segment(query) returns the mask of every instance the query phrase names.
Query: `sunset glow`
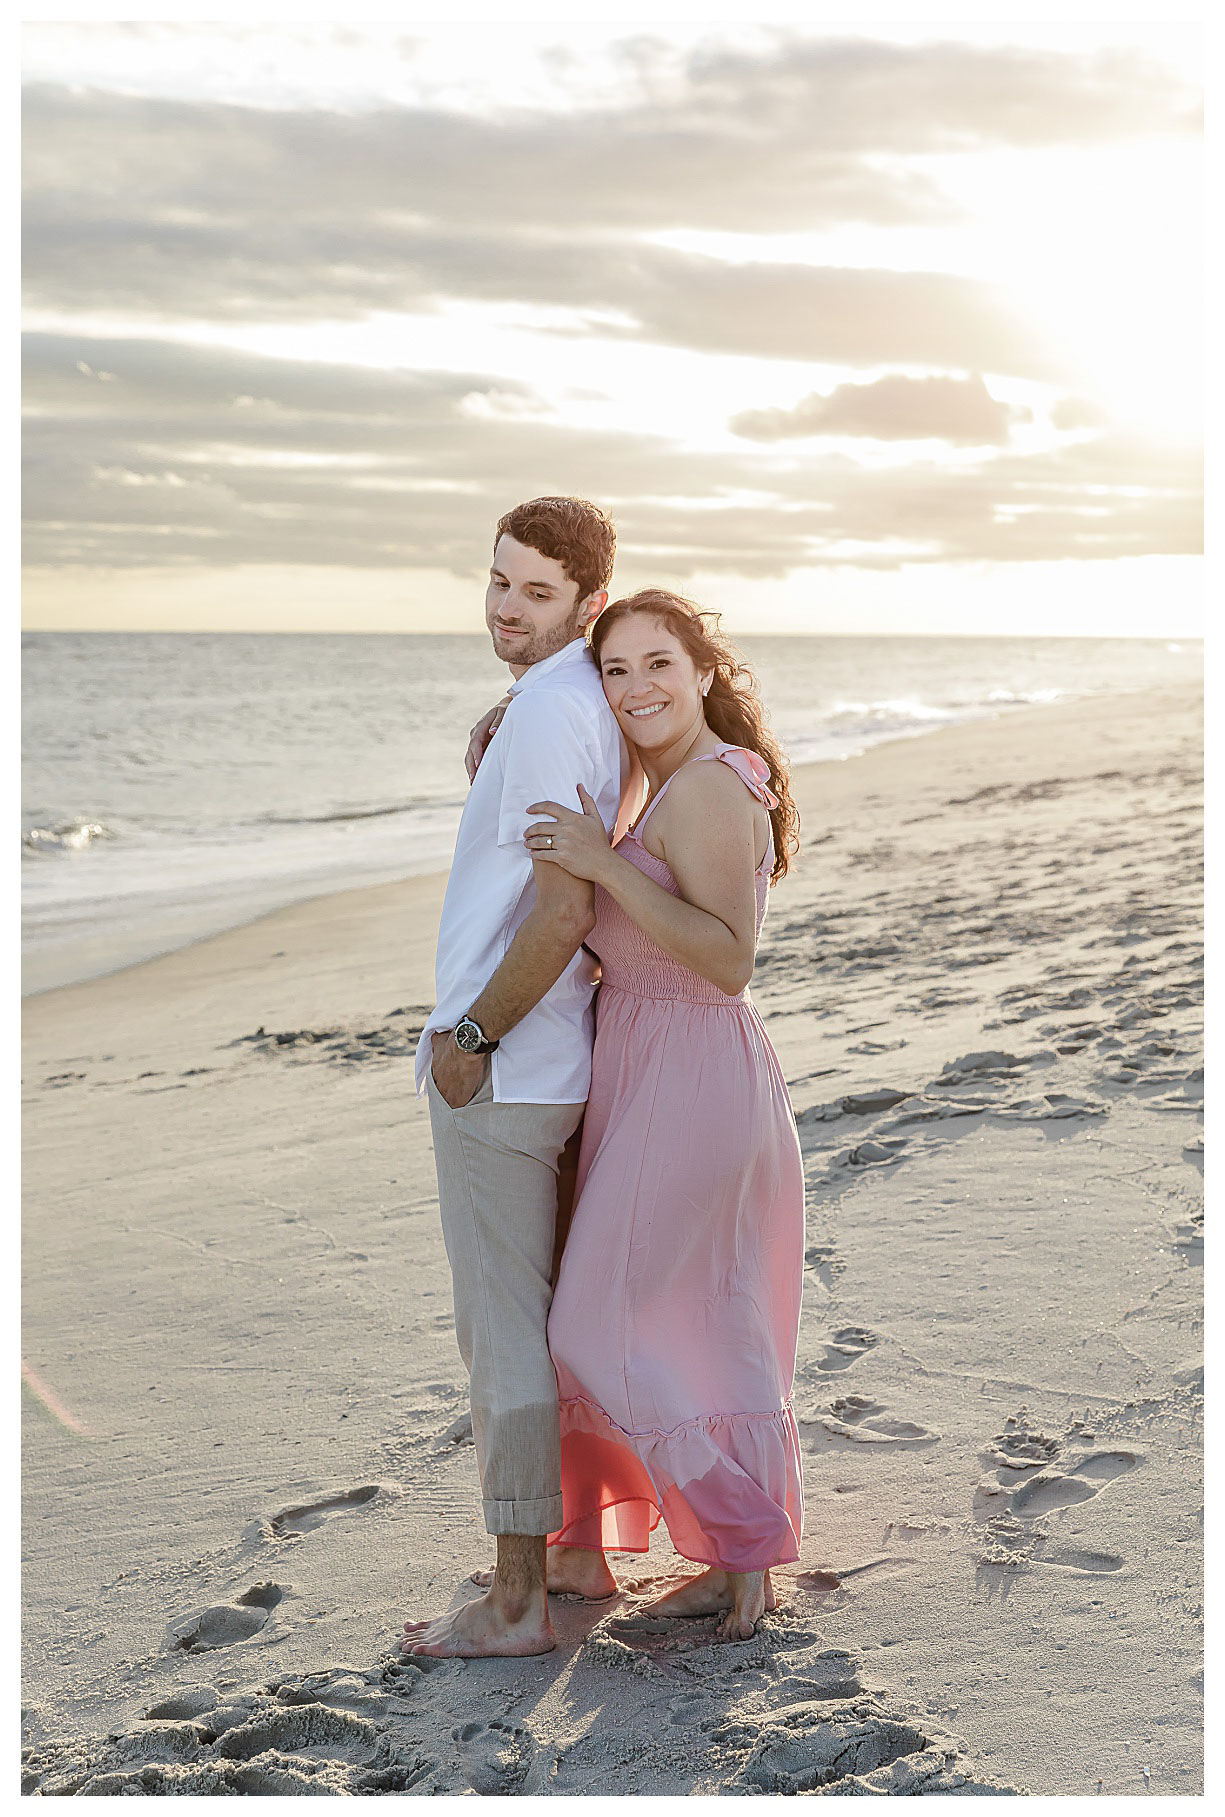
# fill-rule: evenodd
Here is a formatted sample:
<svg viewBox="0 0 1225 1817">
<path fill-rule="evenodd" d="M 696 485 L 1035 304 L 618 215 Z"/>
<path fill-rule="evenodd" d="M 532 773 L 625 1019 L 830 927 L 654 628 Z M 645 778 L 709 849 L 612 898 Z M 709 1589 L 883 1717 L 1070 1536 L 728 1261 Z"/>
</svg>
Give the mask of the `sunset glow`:
<svg viewBox="0 0 1225 1817">
<path fill-rule="evenodd" d="M 656 582 L 704 591 L 743 630 L 913 630 L 1197 635 L 1200 622 L 1201 189 L 1197 39 L 1185 25 L 884 26 L 624 29 L 538 19 L 529 29 L 291 25 L 33 25 L 26 30 L 28 624 L 49 628 L 476 629 L 487 530 L 509 501 L 540 491 L 585 492 L 611 508 L 619 525 L 618 587 Z"/>
</svg>

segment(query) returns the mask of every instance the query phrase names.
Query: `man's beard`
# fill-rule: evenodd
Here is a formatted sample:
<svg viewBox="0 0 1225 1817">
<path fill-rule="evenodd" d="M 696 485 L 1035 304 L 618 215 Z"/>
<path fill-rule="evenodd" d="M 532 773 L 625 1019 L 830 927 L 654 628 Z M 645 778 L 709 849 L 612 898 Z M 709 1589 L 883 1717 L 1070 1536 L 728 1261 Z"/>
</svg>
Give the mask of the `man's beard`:
<svg viewBox="0 0 1225 1817">
<path fill-rule="evenodd" d="M 582 634 L 577 609 L 571 620 L 549 631 L 532 631 L 526 636 L 509 639 L 510 647 L 499 650 L 495 631 L 494 636 L 495 652 L 504 660 L 525 668 L 536 664 L 555 654 Z"/>
</svg>

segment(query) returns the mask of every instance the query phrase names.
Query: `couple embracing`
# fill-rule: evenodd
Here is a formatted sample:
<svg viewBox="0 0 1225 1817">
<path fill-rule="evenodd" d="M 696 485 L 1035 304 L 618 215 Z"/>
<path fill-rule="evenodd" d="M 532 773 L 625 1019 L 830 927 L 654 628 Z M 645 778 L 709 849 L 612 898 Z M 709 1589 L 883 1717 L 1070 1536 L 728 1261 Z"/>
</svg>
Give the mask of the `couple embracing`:
<svg viewBox="0 0 1225 1817">
<path fill-rule="evenodd" d="M 708 615 L 675 594 L 651 589 L 608 604 L 616 534 L 605 513 L 581 498 L 536 498 L 497 523 L 485 614 L 496 654 L 513 674 L 507 697 L 472 734 L 470 784 L 441 917 L 436 1002 L 417 1051 L 417 1084 L 428 1096 L 459 1347 L 467 1369 L 485 1522 L 498 1551 L 485 1593 L 431 1620 L 405 1623 L 404 1650 L 446 1657 L 541 1654 L 554 1648 L 548 1591 L 602 1600 L 618 1591 L 607 1553 L 644 1552 L 661 1517 L 678 1554 L 705 1567 L 650 1606 L 657 1616 L 717 1615 L 722 1639 L 746 1639 L 773 1598 L 769 1568 L 798 1558 L 803 1509 L 798 1435 L 791 1407 L 803 1263 L 804 1176 L 784 1074 L 747 990 L 770 883 L 786 872 L 798 825 L 783 758 L 763 715 L 752 676 Z M 568 1232 L 567 1144 L 578 1149 Z"/>
</svg>

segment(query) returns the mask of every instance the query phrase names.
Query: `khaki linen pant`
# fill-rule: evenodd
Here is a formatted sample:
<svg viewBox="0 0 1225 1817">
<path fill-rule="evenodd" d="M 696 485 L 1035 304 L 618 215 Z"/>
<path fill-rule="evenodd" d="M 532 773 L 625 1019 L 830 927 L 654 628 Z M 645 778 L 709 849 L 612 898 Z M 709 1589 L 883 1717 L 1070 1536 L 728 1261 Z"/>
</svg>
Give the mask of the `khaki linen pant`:
<svg viewBox="0 0 1225 1817">
<path fill-rule="evenodd" d="M 583 1118 L 584 1104 L 495 1103 L 490 1071 L 470 1104 L 454 1109 L 442 1098 L 430 1072 L 427 1084 L 444 1240 L 452 1272 L 455 1322 L 460 1353 L 470 1376 L 472 1420 L 487 1532 L 543 1536 L 561 1526 L 560 1447 L 557 1379 L 547 1348 L 546 1326 L 552 1294 L 550 1278 L 557 1211 L 558 1163 L 564 1144 Z"/>
</svg>

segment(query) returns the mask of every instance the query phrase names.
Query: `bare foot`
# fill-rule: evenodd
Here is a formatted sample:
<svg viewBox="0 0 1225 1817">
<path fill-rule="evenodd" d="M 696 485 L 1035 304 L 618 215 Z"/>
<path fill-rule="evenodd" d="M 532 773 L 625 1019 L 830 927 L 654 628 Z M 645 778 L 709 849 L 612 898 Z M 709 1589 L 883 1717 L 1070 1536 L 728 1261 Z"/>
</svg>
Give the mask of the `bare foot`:
<svg viewBox="0 0 1225 1817">
<path fill-rule="evenodd" d="M 511 1605 L 496 1587 L 485 1595 L 428 1622 L 405 1622 L 401 1649 L 408 1655 L 418 1654 L 444 1658 L 534 1656 L 553 1650 L 557 1645 L 545 1605 L 542 1609 L 534 1600 L 524 1605 Z"/>
<path fill-rule="evenodd" d="M 549 1594 L 564 1594 L 595 1602 L 607 1600 L 616 1595 L 619 1587 L 603 1552 L 592 1549 L 557 1545 L 548 1549 L 547 1586 Z M 470 1581 L 482 1587 L 492 1586 L 495 1570 L 487 1569 L 470 1574 Z"/>
<path fill-rule="evenodd" d="M 554 1650 L 556 1642 L 549 1618 L 545 1583 L 546 1537 L 502 1534 L 497 1537 L 497 1569 L 487 1594 L 428 1622 L 405 1621 L 402 1649 L 405 1653 L 450 1658 L 533 1656 Z"/>
<path fill-rule="evenodd" d="M 754 1624 L 764 1610 L 773 1610 L 777 1605 L 769 1570 L 763 1573 L 733 1574 L 717 1568 L 710 1568 L 686 1579 L 674 1589 L 644 1607 L 643 1613 L 666 1618 L 692 1618 L 729 1611 L 736 1615 L 738 1587 L 756 1581 Z M 745 1592 L 742 1587 L 739 1592 L 740 1601 L 744 1602 Z"/>
<path fill-rule="evenodd" d="M 766 1587 L 769 1581 L 768 1573 L 728 1573 L 733 1599 L 731 1608 L 716 1625 L 716 1634 L 719 1639 L 727 1641 L 747 1640 L 755 1634 L 758 1622 L 767 1607 L 774 1607 L 773 1595 L 767 1602 Z"/>
</svg>

